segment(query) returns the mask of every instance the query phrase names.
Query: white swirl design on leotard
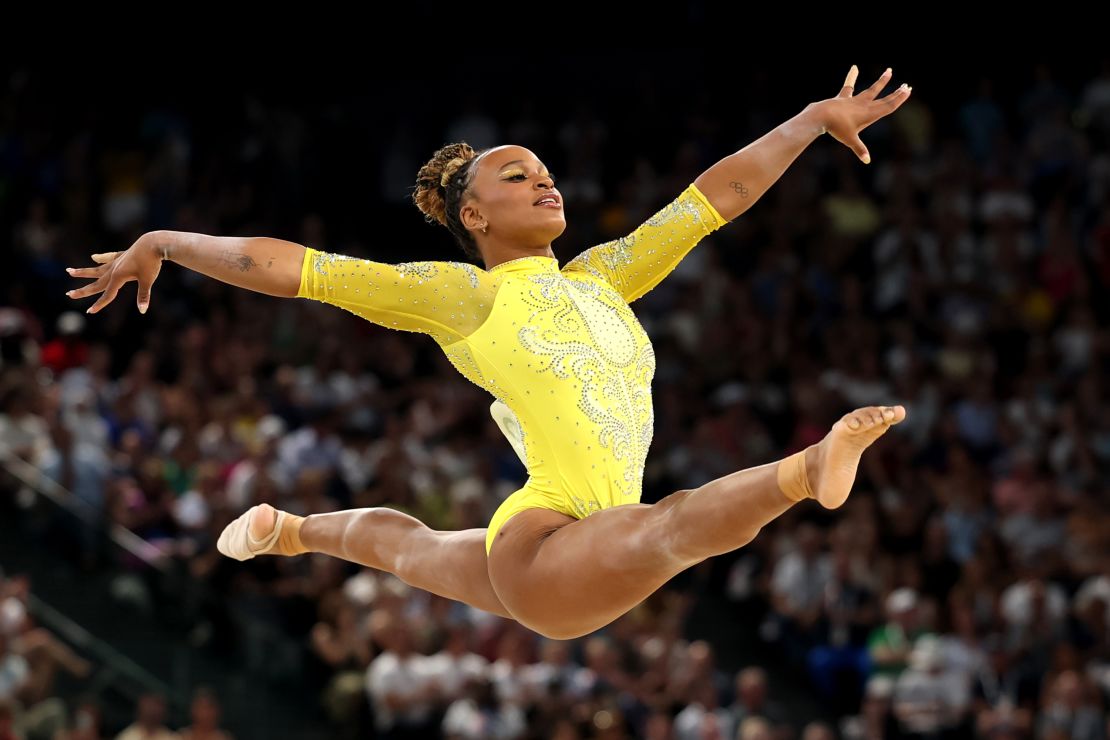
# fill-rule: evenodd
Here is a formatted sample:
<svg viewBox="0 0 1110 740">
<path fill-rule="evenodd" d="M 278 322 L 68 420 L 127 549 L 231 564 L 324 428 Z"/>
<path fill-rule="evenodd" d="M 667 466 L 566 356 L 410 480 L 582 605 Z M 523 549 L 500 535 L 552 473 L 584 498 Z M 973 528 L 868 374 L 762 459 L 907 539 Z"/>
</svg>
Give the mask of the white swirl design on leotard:
<svg viewBox="0 0 1110 740">
<path fill-rule="evenodd" d="M 525 294 L 525 302 L 534 309 L 533 315 L 551 311 L 554 326 L 566 333 L 527 325 L 518 330 L 521 346 L 541 361 L 539 372 L 549 371 L 557 378 L 565 380 L 572 377 L 581 383 L 577 406 L 598 428 L 598 443 L 623 464 L 623 474 L 614 483 L 622 497 L 639 496 L 644 465 L 653 430 L 653 416 L 650 388 L 655 369 L 655 356 L 649 339 L 633 313 L 616 292 L 587 281 L 568 280 L 563 275 L 542 274 L 527 276 L 536 287 Z M 566 338 L 578 335 L 584 339 Z"/>
</svg>

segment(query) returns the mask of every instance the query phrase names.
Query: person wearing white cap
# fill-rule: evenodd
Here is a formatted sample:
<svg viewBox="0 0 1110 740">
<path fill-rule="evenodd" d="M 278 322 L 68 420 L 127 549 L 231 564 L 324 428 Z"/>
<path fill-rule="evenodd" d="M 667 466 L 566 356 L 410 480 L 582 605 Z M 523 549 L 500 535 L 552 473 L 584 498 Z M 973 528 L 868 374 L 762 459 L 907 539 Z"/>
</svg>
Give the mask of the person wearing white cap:
<svg viewBox="0 0 1110 740">
<path fill-rule="evenodd" d="M 919 622 L 917 593 L 912 588 L 903 587 L 891 592 L 886 599 L 887 622 L 873 631 L 868 641 L 868 646 L 874 673 L 882 675 L 898 676 L 907 665 L 914 642 L 922 633 Z"/>
</svg>

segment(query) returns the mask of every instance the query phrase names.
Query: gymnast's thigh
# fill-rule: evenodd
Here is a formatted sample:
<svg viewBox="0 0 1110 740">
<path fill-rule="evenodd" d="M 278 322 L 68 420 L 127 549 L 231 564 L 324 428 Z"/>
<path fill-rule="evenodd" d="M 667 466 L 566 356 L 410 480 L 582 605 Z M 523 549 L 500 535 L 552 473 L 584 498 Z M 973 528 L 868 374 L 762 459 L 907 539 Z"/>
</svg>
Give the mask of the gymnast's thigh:
<svg viewBox="0 0 1110 740">
<path fill-rule="evenodd" d="M 642 504 L 629 504 L 598 511 L 580 520 L 561 513 L 535 508 L 520 512 L 505 524 L 488 557 L 490 583 L 504 606 L 524 625 L 550 637 L 565 639 L 594 631 L 626 612 L 690 564 L 678 561 L 668 549 L 666 508 Z"/>
</svg>

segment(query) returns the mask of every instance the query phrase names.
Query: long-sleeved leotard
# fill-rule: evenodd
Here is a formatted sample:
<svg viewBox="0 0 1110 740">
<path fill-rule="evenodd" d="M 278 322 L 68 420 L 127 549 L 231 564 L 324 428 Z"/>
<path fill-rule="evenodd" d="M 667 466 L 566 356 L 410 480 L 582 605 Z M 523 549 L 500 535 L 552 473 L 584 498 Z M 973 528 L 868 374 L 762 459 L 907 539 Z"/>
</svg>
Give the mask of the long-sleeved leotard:
<svg viewBox="0 0 1110 740">
<path fill-rule="evenodd" d="M 483 388 L 512 411 L 501 426 L 515 433 L 529 476 L 525 485 L 502 503 L 490 523 L 486 544 L 488 552 L 501 525 L 516 512 L 539 505 L 579 518 L 604 508 L 639 502 L 646 454 L 654 431 L 650 385 L 656 368 L 652 343 L 628 305 L 659 283 L 702 238 L 728 223 L 692 183 L 682 193 L 627 236 L 587 249 L 560 269 L 555 257 L 531 256 L 500 263 L 487 271 L 467 263 L 434 261 L 388 264 L 307 249 L 298 296 L 337 305 L 381 326 L 431 335 L 455 367 L 468 379 Z"/>
</svg>

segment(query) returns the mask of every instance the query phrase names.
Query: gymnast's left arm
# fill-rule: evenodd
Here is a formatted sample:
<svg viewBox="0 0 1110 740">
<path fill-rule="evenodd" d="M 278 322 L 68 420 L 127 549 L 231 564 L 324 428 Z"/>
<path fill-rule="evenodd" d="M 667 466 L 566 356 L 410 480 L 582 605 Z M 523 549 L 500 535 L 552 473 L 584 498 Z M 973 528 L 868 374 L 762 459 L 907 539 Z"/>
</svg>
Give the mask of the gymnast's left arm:
<svg viewBox="0 0 1110 740">
<path fill-rule="evenodd" d="M 822 134 L 827 133 L 850 148 L 865 165 L 871 162 L 869 152 L 858 136 L 860 131 L 898 108 L 908 99 L 912 88 L 904 84 L 894 92 L 882 98 L 876 98 L 891 78 L 892 70 L 888 68 L 872 86 L 858 94 L 853 93 L 859 69 L 853 65 L 839 94 L 835 97 L 809 104 L 803 111 L 739 151 L 719 161 L 695 179 L 694 184 L 725 220 L 731 221 L 752 206 L 781 176 L 806 147 Z"/>
<path fill-rule="evenodd" d="M 838 97 L 810 104 L 799 114 L 738 152 L 718 162 L 703 173 L 669 204 L 665 206 L 628 235 L 587 249 L 564 266 L 563 272 L 584 272 L 607 282 L 629 303 L 637 300 L 665 278 L 701 239 L 728 223 L 745 211 L 766 192 L 805 148 L 822 133 L 827 133 L 851 148 L 866 163 L 870 158 L 858 134 L 867 125 L 892 112 L 907 99 L 910 90 L 907 86 L 879 100 L 875 98 L 890 78 L 891 71 L 887 70 L 874 85 L 857 95 L 853 95 L 857 69 L 854 64 Z"/>
</svg>

